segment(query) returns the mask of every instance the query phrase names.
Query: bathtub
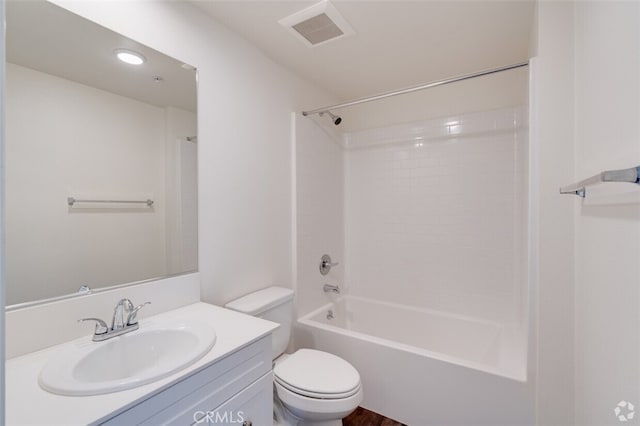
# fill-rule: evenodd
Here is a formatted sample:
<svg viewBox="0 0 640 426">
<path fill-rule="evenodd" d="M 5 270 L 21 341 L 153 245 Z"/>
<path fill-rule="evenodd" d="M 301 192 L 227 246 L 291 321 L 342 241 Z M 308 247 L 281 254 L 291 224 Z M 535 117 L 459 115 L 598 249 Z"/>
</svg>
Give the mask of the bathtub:
<svg viewBox="0 0 640 426">
<path fill-rule="evenodd" d="M 422 426 L 433 425 L 533 425 L 533 389 L 526 381 L 526 348 L 524 336 L 516 329 L 494 322 L 347 295 L 340 298 L 298 319 L 295 329 L 295 342 L 297 347 L 311 347 L 336 354 L 351 362 L 360 372 L 364 390 L 364 407 L 410 425 Z"/>
</svg>

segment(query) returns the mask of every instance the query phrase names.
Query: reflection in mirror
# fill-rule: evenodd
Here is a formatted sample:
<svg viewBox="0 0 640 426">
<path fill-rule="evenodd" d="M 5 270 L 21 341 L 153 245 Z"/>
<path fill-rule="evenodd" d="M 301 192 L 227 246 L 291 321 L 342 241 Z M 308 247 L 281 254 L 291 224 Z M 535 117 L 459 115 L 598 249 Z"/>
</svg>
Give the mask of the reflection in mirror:
<svg viewBox="0 0 640 426">
<path fill-rule="evenodd" d="M 183 273 L 197 269 L 196 128 L 196 73 L 194 68 L 124 37 L 45 1 L 11 1 L 6 4 L 7 26 L 6 89 L 5 198 L 6 298 L 8 306 L 77 293 L 82 285 L 95 289 Z M 139 53 L 138 65 L 122 62 L 116 55 L 122 51 Z"/>
</svg>

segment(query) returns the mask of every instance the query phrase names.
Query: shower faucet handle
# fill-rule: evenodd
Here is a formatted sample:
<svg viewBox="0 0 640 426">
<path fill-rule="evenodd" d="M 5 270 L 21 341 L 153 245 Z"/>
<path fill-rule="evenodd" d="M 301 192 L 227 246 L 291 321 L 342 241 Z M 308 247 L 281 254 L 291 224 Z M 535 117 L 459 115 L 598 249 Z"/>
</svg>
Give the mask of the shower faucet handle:
<svg viewBox="0 0 640 426">
<path fill-rule="evenodd" d="M 319 270 L 322 276 L 323 275 L 327 275 L 330 271 L 332 267 L 337 266 L 340 264 L 337 262 L 333 263 L 331 257 L 327 254 L 326 254 L 321 257 L 321 261 L 319 266 Z"/>
</svg>

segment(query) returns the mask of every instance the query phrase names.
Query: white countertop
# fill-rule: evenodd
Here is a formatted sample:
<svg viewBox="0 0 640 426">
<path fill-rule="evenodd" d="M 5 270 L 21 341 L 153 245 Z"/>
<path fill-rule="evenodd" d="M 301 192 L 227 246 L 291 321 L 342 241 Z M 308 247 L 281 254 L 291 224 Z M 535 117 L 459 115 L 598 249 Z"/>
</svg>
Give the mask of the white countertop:
<svg viewBox="0 0 640 426">
<path fill-rule="evenodd" d="M 63 396 L 50 393 L 41 389 L 38 383 L 39 373 L 50 357 L 73 346 L 86 345 L 92 338 L 88 336 L 6 361 L 6 425 L 85 425 L 101 420 L 105 420 L 113 414 L 133 405 L 168 387 L 193 372 L 211 364 L 270 333 L 277 328 L 277 324 L 201 302 L 194 304 L 140 320 L 140 329 L 144 328 L 146 324 L 162 321 L 196 320 L 205 322 L 216 331 L 217 340 L 214 346 L 202 359 L 173 375 L 146 385 L 127 390 L 102 395 L 88 396 Z"/>
</svg>

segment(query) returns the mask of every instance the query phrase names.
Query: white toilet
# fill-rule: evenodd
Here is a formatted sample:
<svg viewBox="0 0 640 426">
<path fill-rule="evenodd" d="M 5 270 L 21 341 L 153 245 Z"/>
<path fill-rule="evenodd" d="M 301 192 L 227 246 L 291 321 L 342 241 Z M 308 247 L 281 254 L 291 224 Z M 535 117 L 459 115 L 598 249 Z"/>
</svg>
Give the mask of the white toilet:
<svg viewBox="0 0 640 426">
<path fill-rule="evenodd" d="M 284 426 L 342 426 L 342 419 L 354 411 L 363 399 L 359 373 L 351 364 L 339 357 L 325 352 L 309 349 L 301 349 L 292 354 L 283 354 L 289 343 L 293 318 L 293 290 L 280 287 L 269 287 L 228 303 L 225 307 L 237 311 L 269 320 L 281 324 L 273 334 L 274 384 L 274 418 L 277 423 Z"/>
</svg>

